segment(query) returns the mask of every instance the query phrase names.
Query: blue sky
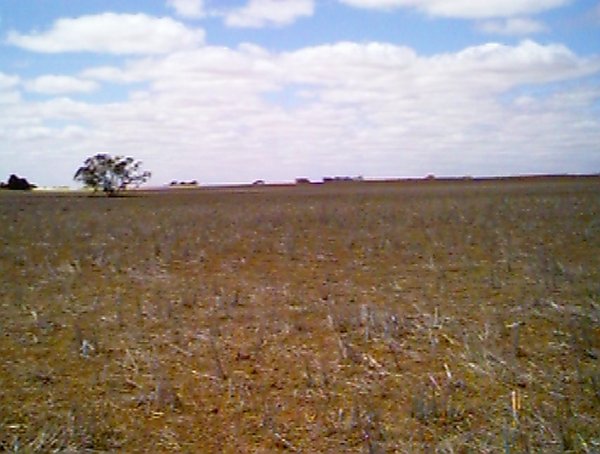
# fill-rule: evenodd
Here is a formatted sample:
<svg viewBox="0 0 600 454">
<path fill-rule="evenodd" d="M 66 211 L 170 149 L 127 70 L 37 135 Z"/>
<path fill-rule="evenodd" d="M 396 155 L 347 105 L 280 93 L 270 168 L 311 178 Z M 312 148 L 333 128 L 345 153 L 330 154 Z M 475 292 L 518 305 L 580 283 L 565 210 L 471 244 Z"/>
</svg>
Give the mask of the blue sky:
<svg viewBox="0 0 600 454">
<path fill-rule="evenodd" d="M 600 2 L 596 0 L 237 0 L 85 0 L 1 0 L 0 5 L 0 180 L 15 172 L 41 185 L 73 185 L 72 174 L 87 156 L 103 152 L 132 155 L 153 171 L 152 186 L 192 178 L 206 184 L 247 182 L 255 180 L 288 181 L 300 176 L 317 180 L 328 175 L 362 175 L 368 178 L 435 175 L 504 175 L 540 173 L 600 173 Z"/>
</svg>

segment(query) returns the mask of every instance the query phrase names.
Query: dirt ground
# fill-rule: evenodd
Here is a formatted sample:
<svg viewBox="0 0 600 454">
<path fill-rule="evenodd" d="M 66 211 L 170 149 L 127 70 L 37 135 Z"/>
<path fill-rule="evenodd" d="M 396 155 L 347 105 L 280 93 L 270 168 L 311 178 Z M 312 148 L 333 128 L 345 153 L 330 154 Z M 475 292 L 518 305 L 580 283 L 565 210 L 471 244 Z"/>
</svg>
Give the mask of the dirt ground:
<svg viewBox="0 0 600 454">
<path fill-rule="evenodd" d="M 113 199 L 81 193 L 0 193 L 0 452 L 191 452 L 262 453 L 282 451 L 313 453 L 368 452 L 600 452 L 600 178 L 543 178 L 530 180 L 378 183 L 336 183 L 303 186 L 173 190 L 134 193 Z"/>
</svg>

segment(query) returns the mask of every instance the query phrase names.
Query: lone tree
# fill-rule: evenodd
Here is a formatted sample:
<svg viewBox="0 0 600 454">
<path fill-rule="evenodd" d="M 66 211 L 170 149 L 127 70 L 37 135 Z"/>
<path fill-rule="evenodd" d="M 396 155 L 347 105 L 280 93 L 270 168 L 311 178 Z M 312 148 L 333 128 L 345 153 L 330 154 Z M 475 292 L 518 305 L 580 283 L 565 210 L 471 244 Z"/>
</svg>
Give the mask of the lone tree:
<svg viewBox="0 0 600 454">
<path fill-rule="evenodd" d="M 98 154 L 94 156 L 86 159 L 83 166 L 78 169 L 74 176 L 74 180 L 82 182 L 85 186 L 93 189 L 96 191 L 101 188 L 108 196 L 115 195 L 118 191 L 126 189 L 127 186 L 132 185 L 138 186 L 148 180 L 151 176 L 151 172 L 147 171 L 142 171 L 141 167 L 142 163 L 130 157 L 116 156 L 114 157 L 108 154 Z"/>
</svg>

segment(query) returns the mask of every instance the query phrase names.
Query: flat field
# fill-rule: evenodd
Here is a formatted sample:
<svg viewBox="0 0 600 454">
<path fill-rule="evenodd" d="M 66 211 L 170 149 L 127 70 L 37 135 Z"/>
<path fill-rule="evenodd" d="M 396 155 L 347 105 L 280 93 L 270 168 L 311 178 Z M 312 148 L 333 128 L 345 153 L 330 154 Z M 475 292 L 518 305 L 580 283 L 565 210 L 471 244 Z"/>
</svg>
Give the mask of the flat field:
<svg viewBox="0 0 600 454">
<path fill-rule="evenodd" d="M 86 195 L 0 192 L 0 451 L 37 452 L 334 452 L 600 452 L 600 178 L 558 178 L 508 181 L 374 183 L 143 192 L 113 199 Z"/>
</svg>

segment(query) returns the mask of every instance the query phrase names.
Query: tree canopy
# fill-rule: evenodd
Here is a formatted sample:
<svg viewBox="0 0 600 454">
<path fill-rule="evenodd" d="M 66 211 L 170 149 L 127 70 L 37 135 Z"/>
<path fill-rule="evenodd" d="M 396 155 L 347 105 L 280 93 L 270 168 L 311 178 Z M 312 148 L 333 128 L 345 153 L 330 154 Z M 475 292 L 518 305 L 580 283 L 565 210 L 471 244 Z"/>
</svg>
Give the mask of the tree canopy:
<svg viewBox="0 0 600 454">
<path fill-rule="evenodd" d="M 114 157 L 109 154 L 98 154 L 85 160 L 84 165 L 79 168 L 74 176 L 74 180 L 82 182 L 87 187 L 94 189 L 94 191 L 101 189 L 109 195 L 113 195 L 118 192 L 127 188 L 127 186 L 134 185 L 138 186 L 148 180 L 151 176 L 151 172 L 142 170 L 140 161 L 135 161 L 132 157 L 114 156 Z"/>
</svg>

